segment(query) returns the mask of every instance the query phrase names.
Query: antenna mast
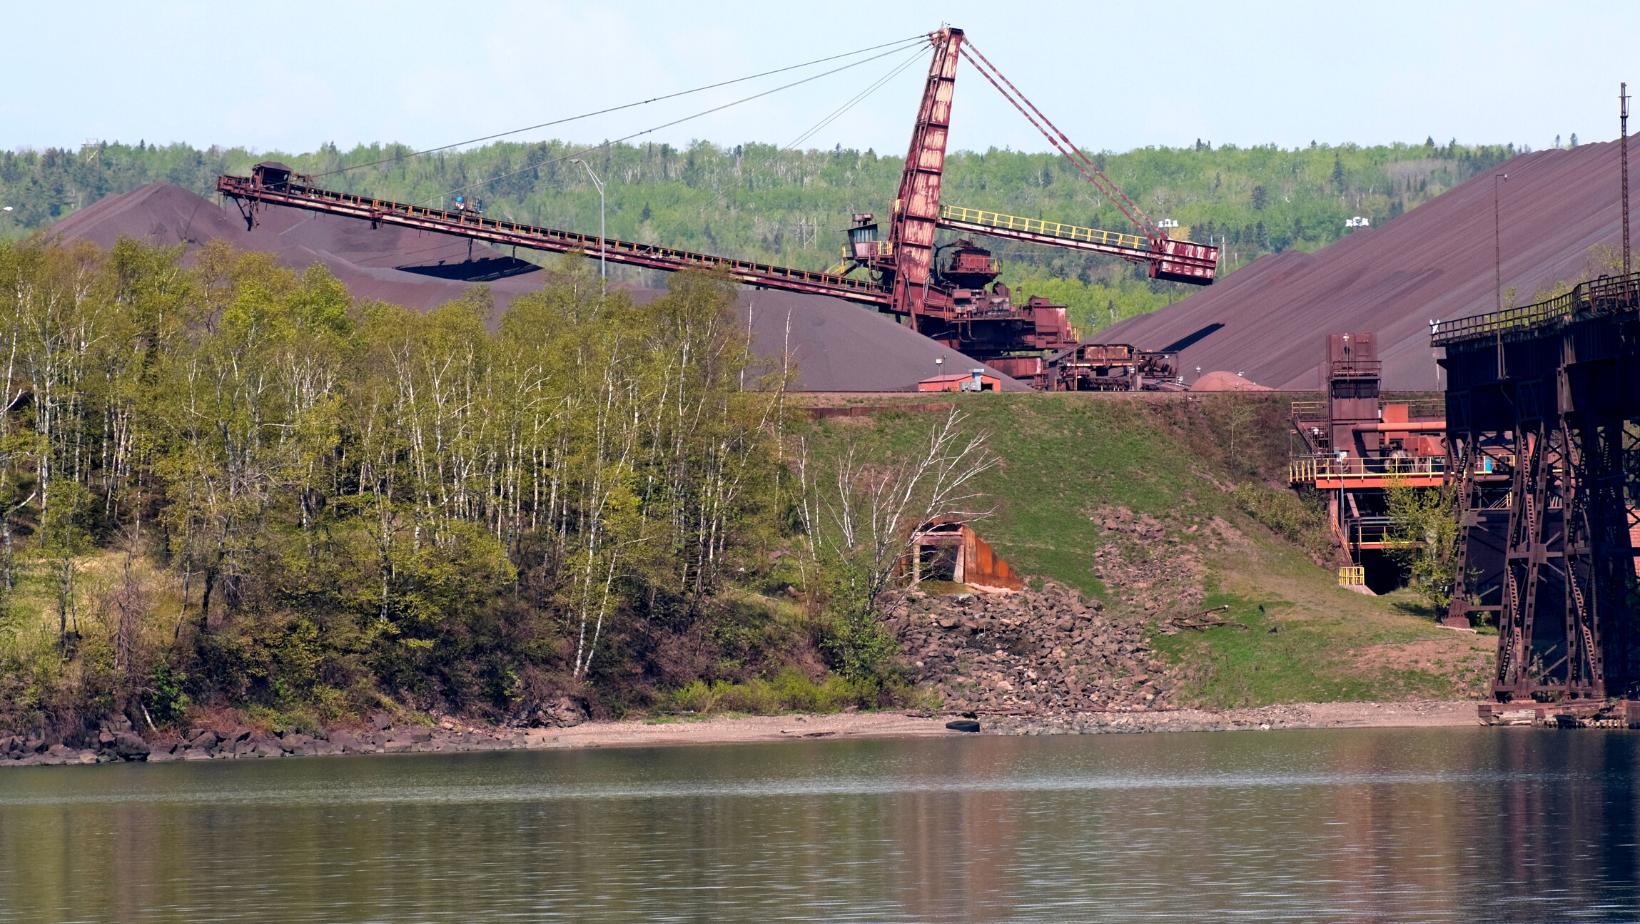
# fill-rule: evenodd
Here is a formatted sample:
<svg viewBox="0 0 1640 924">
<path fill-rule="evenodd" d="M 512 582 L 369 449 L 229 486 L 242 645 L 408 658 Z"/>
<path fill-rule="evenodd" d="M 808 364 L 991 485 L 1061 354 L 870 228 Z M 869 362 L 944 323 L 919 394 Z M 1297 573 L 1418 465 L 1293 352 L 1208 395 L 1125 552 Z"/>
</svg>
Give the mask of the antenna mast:
<svg viewBox="0 0 1640 924">
<path fill-rule="evenodd" d="M 1629 96 L 1626 92 L 1626 82 L 1620 84 L 1620 122 L 1621 126 L 1620 145 L 1621 175 L 1622 253 L 1622 271 L 1625 276 L 1631 274 L 1631 259 L 1629 217 L 1629 190 L 1626 123 L 1627 124 Z"/>
</svg>

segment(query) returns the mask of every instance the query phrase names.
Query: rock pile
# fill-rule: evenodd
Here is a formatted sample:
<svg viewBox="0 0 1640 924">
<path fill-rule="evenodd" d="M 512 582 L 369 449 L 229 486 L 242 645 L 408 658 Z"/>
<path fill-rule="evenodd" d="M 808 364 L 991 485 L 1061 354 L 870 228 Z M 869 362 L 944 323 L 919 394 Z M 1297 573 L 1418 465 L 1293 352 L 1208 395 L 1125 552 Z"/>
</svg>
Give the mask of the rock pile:
<svg viewBox="0 0 1640 924">
<path fill-rule="evenodd" d="M 940 694 L 948 711 L 1027 714 L 1141 709 L 1165 706 L 1175 682 L 1168 665 L 1156 659 L 1145 644 L 1144 616 L 1120 614 L 1067 588 L 1050 584 L 1039 592 L 991 595 L 912 595 L 889 623 L 904 647 L 917 682 L 928 684 Z"/>
</svg>

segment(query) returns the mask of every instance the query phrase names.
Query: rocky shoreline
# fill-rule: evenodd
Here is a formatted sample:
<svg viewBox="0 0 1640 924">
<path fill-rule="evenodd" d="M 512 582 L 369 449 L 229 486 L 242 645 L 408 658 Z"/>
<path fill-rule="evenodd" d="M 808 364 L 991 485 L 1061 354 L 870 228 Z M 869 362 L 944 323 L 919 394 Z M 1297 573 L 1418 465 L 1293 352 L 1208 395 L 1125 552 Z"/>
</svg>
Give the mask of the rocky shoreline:
<svg viewBox="0 0 1640 924">
<path fill-rule="evenodd" d="M 471 727 L 448 721 L 432 726 L 416 723 L 397 724 L 381 714 L 365 729 L 333 729 L 315 736 L 293 731 L 280 735 L 244 726 L 228 730 L 200 729 L 183 738 L 146 740 L 120 720 L 100 731 L 95 747 L 77 747 L 16 736 L 0 738 L 0 768 L 121 762 L 157 762 L 410 753 L 448 753 L 569 748 L 631 747 L 844 738 L 961 737 L 967 733 L 946 728 L 950 714 L 881 712 L 808 715 L 713 717 L 689 721 L 588 722 L 556 728 Z M 1448 727 L 1481 725 L 1474 703 L 1429 701 L 1401 703 L 1330 703 L 1283 705 L 1225 711 L 1140 709 L 1076 713 L 1012 714 L 977 713 L 981 734 L 1011 736 L 1116 734 L 1386 727 Z"/>
<path fill-rule="evenodd" d="M 279 734 L 243 725 L 229 729 L 192 729 L 181 737 L 142 738 L 123 716 L 103 725 L 93 746 L 79 747 L 42 738 L 0 737 L 0 767 L 111 763 L 123 761 L 161 762 L 373 754 L 473 752 L 574 746 L 553 740 L 552 729 L 467 726 L 448 721 L 432 726 L 416 723 L 396 723 L 384 714 L 374 717 L 373 726 L 363 729 L 333 729 L 310 735 L 294 730 Z"/>
</svg>

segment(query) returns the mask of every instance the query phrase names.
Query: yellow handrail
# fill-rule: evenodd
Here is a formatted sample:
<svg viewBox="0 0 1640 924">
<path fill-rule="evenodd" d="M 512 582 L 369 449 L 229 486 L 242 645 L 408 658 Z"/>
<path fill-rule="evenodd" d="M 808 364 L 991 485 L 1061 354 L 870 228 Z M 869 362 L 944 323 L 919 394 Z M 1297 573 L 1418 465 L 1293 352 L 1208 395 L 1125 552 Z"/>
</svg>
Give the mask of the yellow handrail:
<svg viewBox="0 0 1640 924">
<path fill-rule="evenodd" d="M 1351 566 L 1338 568 L 1338 586 L 1361 586 L 1365 585 L 1364 566 Z"/>
<path fill-rule="evenodd" d="M 1105 231 L 1071 225 L 954 206 L 940 206 L 939 215 L 941 219 L 1058 238 L 1135 249 L 1149 249 L 1149 241 L 1142 236 Z"/>
</svg>

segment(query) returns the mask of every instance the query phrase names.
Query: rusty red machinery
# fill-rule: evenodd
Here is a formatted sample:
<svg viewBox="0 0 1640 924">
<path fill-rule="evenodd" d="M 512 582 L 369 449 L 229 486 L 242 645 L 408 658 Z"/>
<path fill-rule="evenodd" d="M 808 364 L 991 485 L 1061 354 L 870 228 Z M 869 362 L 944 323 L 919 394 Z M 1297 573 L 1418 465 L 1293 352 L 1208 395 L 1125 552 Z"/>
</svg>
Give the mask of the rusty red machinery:
<svg viewBox="0 0 1640 924">
<path fill-rule="evenodd" d="M 1151 278 L 1206 286 L 1215 278 L 1219 252 L 1212 246 L 1170 239 L 1109 181 L 1108 177 L 970 44 L 961 29 L 946 28 L 930 34 L 933 56 L 896 197 L 889 210 L 885 236 L 873 214 L 855 215 L 843 263 L 834 273 L 802 270 L 493 219 L 471 210 L 448 211 L 327 190 L 280 164 L 260 163 L 249 177 L 219 176 L 216 191 L 238 201 L 248 223 L 255 223 L 260 206 L 282 206 L 459 236 L 500 246 L 559 253 L 598 253 L 610 262 L 668 271 L 700 268 L 721 271 L 746 285 L 834 297 L 875 308 L 901 319 L 926 336 L 1040 388 L 1053 388 L 1043 354 L 1073 349 L 1080 344 L 1063 307 L 1035 297 L 1015 305 L 1008 287 L 997 281 L 1002 267 L 973 237 L 982 236 L 1112 255 L 1148 266 Z M 1140 234 L 1123 234 L 943 205 L 940 196 L 958 61 L 963 57 L 984 76 L 1080 171 L 1106 194 L 1140 230 Z M 937 230 L 956 230 L 966 238 L 936 247 Z M 849 275 L 863 268 L 865 279 Z"/>
<path fill-rule="evenodd" d="M 1376 333 L 1360 332 L 1328 335 L 1322 372 L 1327 387 L 1325 401 L 1294 401 L 1292 408 L 1293 431 L 1298 440 L 1289 475 L 1294 485 L 1319 491 L 1325 496 L 1333 538 L 1350 558 L 1350 566 L 1339 573 L 1341 585 L 1390 589 L 1398 580 L 1398 568 L 1390 554 L 1398 545 L 1388 503 L 1388 489 L 1394 484 L 1423 488 L 1439 487 L 1447 475 L 1444 408 L 1439 401 L 1385 402 L 1381 390 L 1382 361 L 1378 358 Z"/>
<path fill-rule="evenodd" d="M 1175 353 L 1141 350 L 1129 344 L 1113 344 L 1085 341 L 1051 355 L 1045 360 L 1047 389 L 1058 391 L 1186 391 L 1178 374 Z"/>
</svg>

